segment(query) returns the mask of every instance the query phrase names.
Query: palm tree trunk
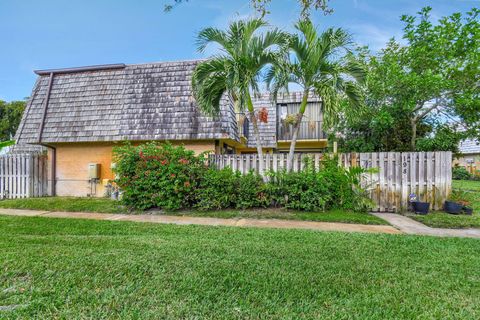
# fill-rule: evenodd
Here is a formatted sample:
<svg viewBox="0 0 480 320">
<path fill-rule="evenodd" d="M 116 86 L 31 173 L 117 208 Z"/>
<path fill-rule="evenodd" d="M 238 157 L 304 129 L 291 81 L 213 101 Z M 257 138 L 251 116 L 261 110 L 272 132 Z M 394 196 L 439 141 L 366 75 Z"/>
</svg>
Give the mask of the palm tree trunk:
<svg viewBox="0 0 480 320">
<path fill-rule="evenodd" d="M 308 90 L 305 90 L 303 94 L 302 100 L 294 127 L 293 133 L 290 146 L 289 153 L 287 159 L 287 169 L 288 171 L 292 171 L 293 167 L 293 162 L 296 143 L 297 141 L 298 133 L 300 129 L 300 124 L 303 118 L 303 117 L 306 107 L 308 99 Z"/>
<path fill-rule="evenodd" d="M 249 92 L 247 92 L 246 97 L 247 108 L 249 112 L 250 116 L 250 120 L 252 123 L 253 128 L 256 141 L 256 146 L 259 160 L 259 164 L 258 168 L 259 170 L 259 174 L 263 176 L 264 172 L 263 153 L 258 126 L 257 118 L 256 118 L 252 100 Z"/>
</svg>

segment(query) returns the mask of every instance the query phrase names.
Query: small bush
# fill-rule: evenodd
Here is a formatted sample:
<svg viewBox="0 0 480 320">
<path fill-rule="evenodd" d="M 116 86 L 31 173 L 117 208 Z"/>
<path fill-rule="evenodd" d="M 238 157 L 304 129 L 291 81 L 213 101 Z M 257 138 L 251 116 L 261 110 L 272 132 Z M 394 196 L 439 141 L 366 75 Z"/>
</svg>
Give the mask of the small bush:
<svg viewBox="0 0 480 320">
<path fill-rule="evenodd" d="M 155 207 L 168 210 L 173 210 L 191 207 L 195 202 L 194 191 L 198 185 L 201 177 L 206 170 L 203 157 L 196 157 L 193 151 L 188 151 L 182 146 L 174 146 L 169 143 L 162 144 L 148 143 L 135 147 L 128 144 L 114 149 L 114 160 L 116 164 L 115 172 L 118 176 L 116 183 L 123 192 L 122 200 L 126 206 L 144 210 Z"/>
<path fill-rule="evenodd" d="M 240 209 L 244 209 L 258 207 L 267 207 L 272 203 L 266 191 L 266 187 L 261 176 L 252 171 L 245 175 L 239 175 L 237 179 L 237 190 L 235 203 L 235 207 Z"/>
<path fill-rule="evenodd" d="M 236 173 L 228 167 L 220 170 L 212 168 L 207 171 L 203 177 L 196 192 L 196 197 L 197 201 L 195 207 L 200 210 L 208 210 L 223 209 L 232 207 L 244 209 L 258 207 L 265 207 L 269 205 L 269 201 L 264 190 L 264 185 L 263 181 L 259 175 L 252 172 L 242 176 L 238 171 Z"/>
<path fill-rule="evenodd" d="M 452 168 L 452 179 L 457 180 L 469 180 L 473 178 L 472 174 L 469 173 L 466 169 L 466 168 L 460 166 L 456 166 Z"/>
<path fill-rule="evenodd" d="M 304 170 L 300 172 L 284 172 L 270 173 L 270 181 L 267 185 L 267 190 L 274 204 L 292 209 L 311 211 L 322 211 L 334 208 L 347 209 L 358 211 L 366 211 L 371 208 L 372 202 L 368 197 L 367 193 L 360 185 L 360 176 L 366 172 L 363 168 L 351 168 L 347 170 L 338 165 L 337 159 L 330 159 L 326 157 L 322 162 L 319 170 L 316 169 L 311 162 L 307 161 Z"/>
<path fill-rule="evenodd" d="M 196 191 L 196 202 L 195 207 L 201 210 L 211 210 L 228 208 L 234 205 L 237 191 L 236 188 L 236 181 L 239 174 L 234 172 L 228 167 L 220 170 L 218 170 L 211 168 L 206 172 L 202 178 Z"/>
</svg>

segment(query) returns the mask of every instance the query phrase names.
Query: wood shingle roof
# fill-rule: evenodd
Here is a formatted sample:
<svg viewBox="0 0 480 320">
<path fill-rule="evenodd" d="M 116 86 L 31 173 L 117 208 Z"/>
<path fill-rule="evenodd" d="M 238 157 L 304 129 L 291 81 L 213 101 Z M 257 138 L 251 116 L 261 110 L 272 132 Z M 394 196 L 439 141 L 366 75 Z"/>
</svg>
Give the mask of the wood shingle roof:
<svg viewBox="0 0 480 320">
<path fill-rule="evenodd" d="M 196 105 L 192 95 L 190 83 L 192 72 L 199 61 L 181 61 L 128 65 L 121 68 L 71 72 L 54 74 L 40 143 L 44 144 L 64 142 L 78 142 L 136 140 L 190 140 L 227 138 L 238 140 L 238 133 L 233 104 L 228 97 L 222 98 L 222 113 L 215 119 L 201 114 Z M 18 144 L 33 144 L 38 143 L 50 75 L 46 72 L 39 75 L 17 133 L 16 140 Z"/>
</svg>

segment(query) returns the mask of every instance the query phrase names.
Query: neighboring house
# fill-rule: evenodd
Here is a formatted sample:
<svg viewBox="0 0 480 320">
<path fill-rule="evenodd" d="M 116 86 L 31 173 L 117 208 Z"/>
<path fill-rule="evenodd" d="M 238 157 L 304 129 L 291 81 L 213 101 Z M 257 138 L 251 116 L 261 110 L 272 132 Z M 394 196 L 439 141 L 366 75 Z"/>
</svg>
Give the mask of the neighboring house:
<svg viewBox="0 0 480 320">
<path fill-rule="evenodd" d="M 49 168 L 52 184 L 52 194 L 63 196 L 103 196 L 105 186 L 114 177 L 112 171 L 112 148 L 123 141 L 138 143 L 149 141 L 169 141 L 175 144 L 181 144 L 197 153 L 208 151 L 218 153 L 252 153 L 256 151 L 253 129 L 245 117 L 235 113 L 232 101 L 227 96 L 222 99 L 220 116 L 214 118 L 203 115 L 197 107 L 191 92 L 191 74 L 199 60 L 128 65 L 121 64 L 64 69 L 35 71 L 39 76 L 34 87 L 15 138 L 17 143 L 12 152 L 48 152 Z M 259 124 L 266 152 L 287 151 L 292 128 L 282 122 L 287 113 L 294 113 L 301 100 L 301 94 L 292 93 L 278 99 L 275 106 L 265 94 L 255 100 L 255 107 L 268 109 L 268 122 Z M 299 150 L 312 151 L 325 147 L 327 142 L 322 129 L 321 103 L 319 99 L 312 96 L 307 117 L 302 126 L 298 144 Z"/>
<path fill-rule="evenodd" d="M 480 143 L 478 140 L 470 139 L 466 139 L 461 142 L 459 147 L 459 151 L 461 155 L 454 160 L 454 165 L 464 166 L 470 173 L 475 174 L 480 174 L 479 169 L 480 171 Z"/>
</svg>

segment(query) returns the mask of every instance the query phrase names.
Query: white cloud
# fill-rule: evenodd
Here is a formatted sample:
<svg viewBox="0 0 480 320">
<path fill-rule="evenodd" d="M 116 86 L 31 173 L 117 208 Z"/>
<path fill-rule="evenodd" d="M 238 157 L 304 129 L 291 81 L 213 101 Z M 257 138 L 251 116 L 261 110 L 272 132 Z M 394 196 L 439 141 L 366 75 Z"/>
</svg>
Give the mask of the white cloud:
<svg viewBox="0 0 480 320">
<path fill-rule="evenodd" d="M 389 40 L 393 37 L 398 41 L 402 43 L 401 34 L 399 30 L 390 30 L 385 28 L 381 28 L 375 25 L 371 24 L 364 23 L 362 24 L 350 25 L 349 29 L 354 35 L 354 37 L 358 44 L 363 45 L 368 45 L 372 51 L 377 51 L 382 49 Z"/>
</svg>

